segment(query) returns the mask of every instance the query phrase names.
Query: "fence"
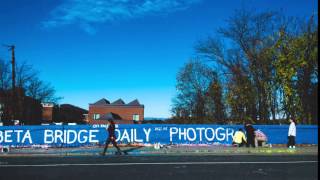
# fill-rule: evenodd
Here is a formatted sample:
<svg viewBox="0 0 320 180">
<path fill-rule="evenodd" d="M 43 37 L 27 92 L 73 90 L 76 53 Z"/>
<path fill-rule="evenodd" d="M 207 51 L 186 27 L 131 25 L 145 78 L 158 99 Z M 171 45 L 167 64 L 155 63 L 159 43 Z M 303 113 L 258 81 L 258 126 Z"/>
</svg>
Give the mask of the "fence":
<svg viewBox="0 0 320 180">
<path fill-rule="evenodd" d="M 123 125 L 117 125 L 116 134 L 118 143 L 136 143 L 151 144 L 155 143 L 168 144 L 231 144 L 234 131 L 244 127 L 239 125 L 187 125 L 165 124 L 153 124 L 131 125 Z M 49 125 L 47 126 L 0 126 L 0 145 L 5 146 L 27 146 L 46 145 L 54 147 L 72 147 L 96 145 L 103 144 L 107 137 L 106 125 L 76 125 L 72 126 L 62 125 Z M 262 131 L 268 136 L 268 143 L 275 144 L 287 144 L 287 139 L 288 125 L 255 125 L 254 128 Z M 298 125 L 296 143 L 299 144 L 318 144 L 318 126 L 310 125 Z"/>
</svg>

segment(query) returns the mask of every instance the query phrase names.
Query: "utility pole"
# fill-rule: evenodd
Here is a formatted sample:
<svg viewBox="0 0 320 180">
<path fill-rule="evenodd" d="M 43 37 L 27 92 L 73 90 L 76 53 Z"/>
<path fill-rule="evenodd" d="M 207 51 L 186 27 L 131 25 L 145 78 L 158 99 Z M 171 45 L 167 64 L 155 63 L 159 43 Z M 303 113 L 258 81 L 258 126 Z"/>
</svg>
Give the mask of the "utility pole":
<svg viewBox="0 0 320 180">
<path fill-rule="evenodd" d="M 12 97 L 11 106 L 12 113 L 11 116 L 12 120 L 16 119 L 15 118 L 15 114 L 16 110 L 14 104 L 16 104 L 16 91 L 15 74 L 16 76 L 15 71 L 15 46 L 13 45 L 3 45 L 8 48 L 9 52 L 10 50 L 12 54 L 12 61 L 11 59 L 12 69 L 12 94 L 11 99 Z"/>
<path fill-rule="evenodd" d="M 12 91 L 15 92 L 15 46 L 13 45 L 3 45 L 8 48 L 9 52 L 10 50 L 12 54 L 12 61 L 11 59 L 12 67 Z"/>
<path fill-rule="evenodd" d="M 13 92 L 15 92 L 15 53 L 14 49 L 15 51 L 15 47 L 13 44 L 10 48 L 12 52 L 12 84 Z"/>
</svg>

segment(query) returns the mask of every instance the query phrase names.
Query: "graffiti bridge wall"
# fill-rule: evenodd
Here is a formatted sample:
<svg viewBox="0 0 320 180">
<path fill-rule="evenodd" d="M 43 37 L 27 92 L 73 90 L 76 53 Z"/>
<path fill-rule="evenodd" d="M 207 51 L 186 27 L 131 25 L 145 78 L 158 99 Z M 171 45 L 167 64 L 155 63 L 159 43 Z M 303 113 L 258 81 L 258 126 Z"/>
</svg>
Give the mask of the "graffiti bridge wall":
<svg viewBox="0 0 320 180">
<path fill-rule="evenodd" d="M 117 125 L 116 134 L 117 142 L 125 144 L 131 143 L 154 144 L 152 143 L 171 144 L 223 144 L 228 145 L 232 143 L 232 137 L 234 132 L 244 126 L 238 125 L 212 125 L 208 124 L 204 125 L 187 125 L 165 124 L 158 124 L 126 125 Z M 93 145 L 100 145 L 104 143 L 108 135 L 105 125 L 77 125 L 73 126 L 61 125 L 52 125 L 48 126 L 0 126 L 0 145 L 19 146 L 46 145 L 56 147 L 73 147 Z M 255 125 L 254 128 L 260 130 L 266 134 L 268 138 L 268 143 L 275 144 L 287 144 L 287 139 L 288 125 Z M 298 125 L 296 141 L 297 144 L 318 144 L 318 126 L 308 125 Z"/>
</svg>

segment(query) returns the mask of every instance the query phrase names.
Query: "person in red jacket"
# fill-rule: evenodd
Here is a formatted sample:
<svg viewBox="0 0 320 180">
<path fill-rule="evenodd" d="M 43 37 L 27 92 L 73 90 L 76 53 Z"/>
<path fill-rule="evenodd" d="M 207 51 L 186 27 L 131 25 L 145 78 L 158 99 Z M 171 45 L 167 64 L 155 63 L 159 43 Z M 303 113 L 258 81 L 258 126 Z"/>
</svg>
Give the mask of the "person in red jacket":
<svg viewBox="0 0 320 180">
<path fill-rule="evenodd" d="M 108 148 L 108 146 L 110 143 L 110 141 L 117 150 L 117 154 L 120 155 L 122 154 L 120 149 L 117 144 L 116 140 L 115 131 L 115 124 L 113 120 L 108 120 L 109 124 L 108 129 L 107 128 L 108 134 L 109 134 L 107 139 L 106 142 L 103 152 L 100 154 L 104 156 Z"/>
</svg>

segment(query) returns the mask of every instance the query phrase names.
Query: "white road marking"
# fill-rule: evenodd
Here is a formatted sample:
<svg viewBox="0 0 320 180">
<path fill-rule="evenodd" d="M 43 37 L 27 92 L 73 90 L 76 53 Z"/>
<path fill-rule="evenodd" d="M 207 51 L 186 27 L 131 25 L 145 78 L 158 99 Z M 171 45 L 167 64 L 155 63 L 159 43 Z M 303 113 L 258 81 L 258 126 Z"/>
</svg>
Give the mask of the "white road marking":
<svg viewBox="0 0 320 180">
<path fill-rule="evenodd" d="M 149 162 L 143 163 L 104 163 L 96 164 L 98 163 L 90 164 L 30 164 L 32 165 L 22 164 L 13 165 L 5 164 L 0 164 L 0 168 L 3 167 L 51 167 L 70 166 L 126 166 L 145 165 L 210 165 L 229 164 L 295 164 L 314 163 L 318 163 L 318 161 L 288 161 L 260 162 L 256 162 L 251 161 L 247 162 L 153 162 L 147 163 Z"/>
</svg>

